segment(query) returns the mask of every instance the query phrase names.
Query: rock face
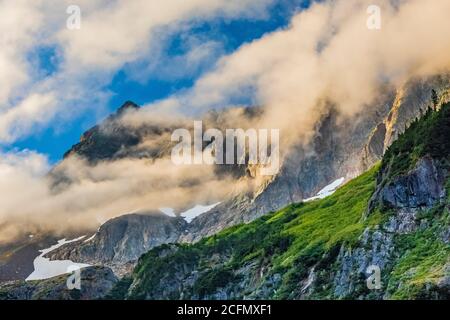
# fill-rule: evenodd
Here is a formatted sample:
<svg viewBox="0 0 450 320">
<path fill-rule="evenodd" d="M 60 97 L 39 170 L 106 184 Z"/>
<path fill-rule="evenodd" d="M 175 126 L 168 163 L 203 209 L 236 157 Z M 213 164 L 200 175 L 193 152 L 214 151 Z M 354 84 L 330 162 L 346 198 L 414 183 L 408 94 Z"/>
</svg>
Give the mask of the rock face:
<svg viewBox="0 0 450 320">
<path fill-rule="evenodd" d="M 67 282 L 69 275 L 63 275 L 49 279 L 40 281 L 29 281 L 31 282 L 20 281 L 5 283 L 0 285 L 0 300 L 92 300 L 99 299 L 107 295 L 114 286 L 118 280 L 110 269 L 102 267 L 89 267 L 81 270 L 80 275 L 80 290 L 77 289 L 69 290 L 67 286 Z"/>
<path fill-rule="evenodd" d="M 450 74 L 444 74 L 423 79 L 418 79 L 408 82 L 397 90 L 393 99 L 390 103 L 388 112 L 372 131 L 369 136 L 361 154 L 363 167 L 367 169 L 375 162 L 381 159 L 384 153 L 388 148 L 414 119 L 420 117 L 421 113 L 433 104 L 432 97 L 432 90 L 436 90 L 441 98 L 441 103 L 449 100 L 449 92 Z"/>
<path fill-rule="evenodd" d="M 445 194 L 444 182 L 446 173 L 437 165 L 433 159 L 427 157 L 420 160 L 416 166 L 416 168 L 406 175 L 398 177 L 382 189 L 380 193 L 380 200 L 383 205 L 392 208 L 414 208 L 429 207 L 438 201 L 444 198 Z"/>
<path fill-rule="evenodd" d="M 138 158 L 156 159 L 170 154 L 172 143 L 170 137 L 174 129 L 179 127 L 175 122 L 167 125 L 151 124 L 136 127 L 125 125 L 122 120 L 127 113 L 131 113 L 141 108 L 133 102 L 127 101 L 113 114 L 108 117 L 100 124 L 95 126 L 84 133 L 77 144 L 73 145 L 64 155 L 64 159 L 76 156 L 86 159 L 90 164 L 94 165 L 101 161 L 112 161 L 125 158 Z M 57 181 L 64 174 L 60 166 L 56 166 L 52 172 Z M 151 145 L 142 143 L 146 141 L 152 141 Z"/>
<path fill-rule="evenodd" d="M 83 157 L 92 162 L 106 159 L 110 160 L 116 157 L 122 148 L 130 148 L 137 145 L 140 140 L 138 133 L 120 125 L 118 121 L 124 113 L 128 110 L 138 109 L 139 107 L 134 102 L 127 101 L 120 107 L 116 113 L 107 118 L 101 126 L 97 125 L 85 132 L 82 136 L 79 143 L 75 144 L 71 149 L 64 154 L 64 158 L 68 158 L 72 155 L 76 154 Z"/>
<path fill-rule="evenodd" d="M 346 121 L 344 125 L 338 121 L 338 113 L 331 112 L 318 125 L 316 135 L 309 146 L 294 146 L 284 160 L 279 174 L 270 179 L 255 194 L 241 194 L 223 202 L 218 206 L 194 219 L 190 225 L 189 232 L 182 236 L 181 241 L 192 242 L 213 234 L 223 229 L 237 224 L 249 222 L 269 212 L 278 210 L 291 203 L 298 202 L 316 194 L 320 190 L 331 182 L 342 177 L 348 179 L 361 173 L 360 153 L 362 148 L 367 140 L 368 128 L 375 126 L 382 119 L 381 114 L 372 113 L 368 118 L 361 117 L 360 121 Z M 384 114 L 388 113 L 384 109 Z"/>
<path fill-rule="evenodd" d="M 356 286 L 361 284 L 360 279 L 365 277 L 367 268 L 372 265 L 379 267 L 383 271 L 389 262 L 395 249 L 394 244 L 394 235 L 391 233 L 386 233 L 380 230 L 372 231 L 366 229 L 361 239 L 361 243 L 358 247 L 354 249 L 342 246 L 336 264 L 340 267 L 336 274 L 334 282 L 334 289 L 333 293 L 336 298 L 344 298 L 352 295 L 357 290 Z M 378 298 L 382 297 L 378 293 Z"/>
<path fill-rule="evenodd" d="M 363 150 L 363 160 L 367 167 L 370 163 L 374 163 L 380 159 L 384 153 L 385 149 L 385 140 L 387 132 L 386 125 L 385 123 L 379 123 L 370 135 L 367 143 Z"/>
<path fill-rule="evenodd" d="M 386 273 L 392 271 L 396 262 L 401 258 L 401 254 L 396 246 L 401 236 L 406 236 L 428 228 L 434 231 L 426 233 L 427 242 L 433 237 L 446 242 L 440 235 L 445 234 L 449 227 L 433 220 L 438 218 L 433 216 L 426 218 L 420 216 L 424 212 L 431 212 L 432 208 L 441 205 L 445 208 L 447 193 L 445 185 L 448 178 L 448 168 L 443 168 L 440 161 L 435 160 L 427 156 L 419 160 L 414 169 L 403 175 L 396 177 L 386 185 L 380 184 L 369 205 L 369 210 L 373 211 L 378 206 L 392 212 L 387 221 L 374 230 L 365 230 L 356 249 L 342 247 L 337 260 L 340 267 L 335 280 L 334 295 L 338 298 L 343 298 L 354 295 L 358 288 L 354 288 L 359 276 L 366 274 L 368 266 L 376 266 Z M 427 297 L 446 299 L 450 293 L 447 284 L 450 278 L 450 273 L 445 271 L 446 276 L 442 278 L 437 286 L 429 290 L 435 292 L 435 296 Z M 371 293 L 373 298 L 390 298 L 390 294 L 385 290 Z M 450 265 L 450 259 L 443 266 L 448 269 Z M 380 177 L 386 176 L 388 172 L 380 172 Z M 434 223 L 435 227 L 431 227 Z"/>
<path fill-rule="evenodd" d="M 35 233 L 31 238 L 28 234 L 23 237 L 16 239 L 14 243 L 0 246 L 0 283 L 8 281 L 19 280 L 24 280 L 33 272 L 34 268 L 33 262 L 36 257 L 40 255 L 39 250 L 47 248 L 58 240 L 49 236 L 41 236 Z"/>
<path fill-rule="evenodd" d="M 156 246 L 166 243 L 176 242 L 180 235 L 186 231 L 187 223 L 182 217 L 170 217 L 161 213 L 150 213 L 148 214 L 134 214 L 126 215 L 110 220 L 101 226 L 92 239 L 84 240 L 67 244 L 51 252 L 47 257 L 56 260 L 61 260 L 82 261 L 85 263 L 96 265 L 105 265 L 110 267 L 119 275 L 127 272 L 133 266 L 135 261 L 144 253 Z"/>
</svg>

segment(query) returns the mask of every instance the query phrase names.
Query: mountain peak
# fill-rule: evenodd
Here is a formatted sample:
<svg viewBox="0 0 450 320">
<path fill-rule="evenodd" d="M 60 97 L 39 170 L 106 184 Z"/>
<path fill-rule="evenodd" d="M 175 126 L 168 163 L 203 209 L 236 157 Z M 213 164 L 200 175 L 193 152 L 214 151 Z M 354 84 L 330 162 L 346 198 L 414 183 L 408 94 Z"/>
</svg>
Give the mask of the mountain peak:
<svg viewBox="0 0 450 320">
<path fill-rule="evenodd" d="M 140 108 L 141 107 L 132 101 L 128 100 L 127 99 L 117 111 L 116 113 L 119 115 L 120 115 L 129 110 L 134 109 L 136 110 Z"/>
</svg>

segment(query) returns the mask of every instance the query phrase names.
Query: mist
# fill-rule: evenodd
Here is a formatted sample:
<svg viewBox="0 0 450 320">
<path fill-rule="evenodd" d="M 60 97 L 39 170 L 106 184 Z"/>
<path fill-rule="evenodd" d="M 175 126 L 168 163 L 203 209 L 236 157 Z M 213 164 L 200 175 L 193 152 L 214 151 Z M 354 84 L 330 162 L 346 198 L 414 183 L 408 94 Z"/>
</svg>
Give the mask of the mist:
<svg viewBox="0 0 450 320">
<path fill-rule="evenodd" d="M 111 218 L 129 213 L 155 214 L 162 207 L 169 207 L 179 210 L 190 208 L 196 204 L 210 204 L 223 198 L 232 192 L 240 192 L 239 188 L 249 188 L 247 183 L 239 182 L 223 176 L 219 179 L 210 165 L 196 165 L 194 171 L 191 165 L 174 165 L 170 159 L 159 159 L 155 161 L 134 159 L 126 159 L 109 162 L 103 162 L 93 166 L 80 158 L 72 157 L 60 165 L 59 170 L 64 170 L 65 179 L 69 179 L 70 183 L 61 188 L 54 188 L 54 179 L 45 173 L 49 165 L 41 155 L 29 153 L 20 155 L 4 155 L 4 159 L 0 163 L 0 190 L 2 197 L 0 220 L 0 242 L 26 234 L 49 232 L 58 235 L 79 230 L 94 230 Z"/>
<path fill-rule="evenodd" d="M 370 30 L 367 26 L 368 14 L 367 9 L 374 1 L 342 0 L 314 3 L 310 8 L 295 15 L 287 28 L 270 33 L 259 39 L 244 45 L 233 53 L 222 58 L 214 70 L 200 78 L 191 90 L 151 104 L 127 120 L 131 123 L 144 122 L 155 114 L 182 114 L 199 119 L 206 110 L 236 107 L 231 102 L 242 96 L 252 99 L 254 105 L 262 107 L 265 116 L 256 123 L 246 125 L 282 129 L 281 137 L 288 141 L 308 141 L 314 134 L 315 125 L 331 107 L 336 108 L 343 117 L 353 117 L 365 112 L 387 86 L 397 90 L 410 80 L 447 72 L 450 67 L 450 21 L 446 18 L 450 8 L 450 2 L 443 0 L 434 0 L 432 4 L 418 0 L 396 1 L 377 1 L 381 11 L 381 29 Z M 240 127 L 239 119 L 235 119 L 234 127 Z"/>
</svg>

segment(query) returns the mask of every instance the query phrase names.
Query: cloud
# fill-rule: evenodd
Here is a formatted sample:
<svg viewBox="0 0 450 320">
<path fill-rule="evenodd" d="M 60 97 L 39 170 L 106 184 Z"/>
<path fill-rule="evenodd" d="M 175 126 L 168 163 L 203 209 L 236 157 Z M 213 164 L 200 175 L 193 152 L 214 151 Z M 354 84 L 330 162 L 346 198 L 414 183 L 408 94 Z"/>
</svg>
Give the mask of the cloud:
<svg viewBox="0 0 450 320">
<path fill-rule="evenodd" d="M 213 66 L 217 57 L 223 55 L 224 49 L 220 42 L 201 37 L 194 35 L 189 35 L 183 38 L 183 43 L 182 52 L 172 55 L 168 55 L 169 49 L 167 45 L 161 47 L 157 49 L 153 47 L 152 55 L 134 63 L 127 64 L 125 71 L 129 79 L 142 83 L 146 83 L 150 79 L 155 79 L 169 82 L 185 78 L 195 78 Z"/>
<path fill-rule="evenodd" d="M 245 97 L 257 105 L 263 106 L 266 116 L 258 126 L 282 128 L 281 136 L 288 140 L 307 141 L 314 133 L 315 125 L 331 106 L 338 109 L 343 116 L 352 116 L 364 112 L 386 86 L 397 87 L 415 77 L 425 77 L 433 74 L 448 72 L 450 67 L 449 55 L 450 51 L 450 21 L 445 18 L 450 9 L 450 3 L 445 0 L 436 0 L 431 3 L 418 0 L 395 2 L 387 0 L 376 2 L 381 6 L 382 30 L 368 30 L 366 23 L 369 16 L 366 9 L 374 1 L 338 0 L 317 3 L 294 16 L 289 27 L 272 33 L 245 45 L 219 61 L 215 69 L 200 78 L 191 90 L 177 94 L 169 98 L 149 105 L 148 109 L 161 113 L 165 110 L 199 116 L 211 107 L 222 108 L 232 106 L 237 97 Z"/>
<path fill-rule="evenodd" d="M 152 53 L 159 53 L 161 60 L 167 59 L 162 52 L 168 37 L 179 30 L 188 35 L 185 53 L 175 58 L 171 66 L 153 66 L 140 75 L 161 70 L 168 76 L 177 78 L 172 72 L 187 63 L 191 67 L 185 72 L 195 72 L 207 60 L 213 61 L 215 56 L 222 53 L 219 43 L 205 41 L 189 36 L 189 28 L 199 22 L 212 19 L 260 18 L 271 0 L 195 0 L 179 1 L 171 0 L 163 2 L 137 0 L 117 1 L 95 0 L 77 0 L 82 12 L 82 29 L 71 31 L 66 28 L 66 8 L 72 1 L 33 1 L 19 0 L 15 1 L 0 1 L 0 29 L 3 35 L 0 40 L 0 144 L 8 144 L 33 133 L 49 124 L 60 127 L 88 109 L 101 115 L 110 93 L 104 89 L 116 72 L 127 64 L 150 60 Z M 62 232 L 71 228 L 93 227 L 111 217 L 138 210 L 153 210 L 161 206 L 182 207 L 193 202 L 204 203 L 230 190 L 223 179 L 218 182 L 211 168 L 179 168 L 175 171 L 165 159 L 152 164 L 144 161 L 124 161 L 92 167 L 80 160 L 65 161 L 63 166 L 74 182 L 69 188 L 56 192 L 47 176 L 49 165 L 45 156 L 30 151 L 0 154 L 0 191 L 1 195 L 0 218 L 1 241 L 26 231 L 41 230 Z M 50 75 L 43 73 L 36 57 L 29 58 L 30 54 L 36 55 L 44 46 L 54 49 L 59 61 Z"/>
<path fill-rule="evenodd" d="M 0 24 L 0 28 L 2 35 L 0 39 L 0 45 L 2 49 L 0 53 L 0 111 L 4 109 L 9 100 L 19 93 L 16 90 L 30 80 L 29 67 L 23 54 L 35 44 L 36 30 L 42 23 L 42 18 L 37 5 L 38 1 L 30 3 L 29 1 L 19 0 L 17 1 L 0 1 L 0 9 L 1 15 Z"/>
<path fill-rule="evenodd" d="M 75 32 L 68 30 L 62 30 L 58 36 L 65 49 L 67 59 L 77 66 L 77 62 L 83 65 L 90 65 L 95 68 L 115 68 L 127 62 L 133 61 L 147 54 L 155 33 L 167 33 L 180 28 L 180 24 L 198 20 L 206 20 L 216 16 L 233 18 L 244 15 L 255 16 L 270 2 L 266 0 L 259 1 L 249 0 L 190 0 L 186 1 L 172 0 L 162 2 L 140 0 L 132 1 L 117 1 L 111 5 L 94 12 L 87 12 L 82 21 L 82 28 Z"/>
<path fill-rule="evenodd" d="M 188 30 L 190 26 L 196 22 L 215 18 L 230 19 L 260 16 L 272 0 L 170 0 L 162 2 L 141 0 L 119 0 L 115 1 L 97 0 L 81 0 L 76 3 L 81 9 L 81 30 L 70 30 L 66 28 L 67 6 L 73 4 L 70 0 L 32 1 L 21 0 L 13 1 L 0 1 L 0 11 L 2 15 L 0 26 L 2 33 L 0 59 L 0 133 L 0 143 L 9 143 L 30 133 L 30 129 L 37 125 L 49 124 L 52 119 L 72 120 L 88 109 L 100 113 L 112 93 L 103 89 L 110 83 L 117 71 L 129 63 L 136 63 L 143 60 L 148 61 L 153 52 L 160 52 L 168 37 L 178 30 Z M 55 72 L 44 78 L 39 66 L 34 63 L 37 59 L 29 59 L 29 54 L 35 54 L 45 46 L 55 48 L 59 62 Z M 221 54 L 214 48 L 212 43 L 193 48 L 177 59 L 176 64 L 190 63 L 193 71 L 200 64 L 200 60 L 212 54 Z M 40 111 L 44 108 L 37 96 L 52 96 L 55 102 L 45 108 L 46 114 Z M 19 119 L 21 111 L 25 112 L 19 126 L 28 130 L 13 128 L 18 122 L 10 120 L 12 114 Z M 30 113 L 31 109 L 37 113 L 35 118 Z M 37 103 L 35 107 L 29 106 L 32 101 Z M 148 67 L 147 72 L 153 72 L 156 70 Z M 28 108 L 19 108 L 28 103 Z M 172 72 L 166 68 L 165 73 Z"/>
<path fill-rule="evenodd" d="M 4 112 L 0 117 L 0 140 L 5 141 L 12 141 L 16 138 L 35 131 L 37 125 L 44 124 L 49 120 L 49 115 L 53 115 L 53 111 L 56 105 L 55 97 L 51 93 L 43 94 L 39 94 L 35 93 L 27 97 L 17 105 Z"/>
<path fill-rule="evenodd" d="M 111 218 L 127 213 L 142 212 L 155 212 L 159 207 L 185 208 L 198 204 L 207 204 L 222 198 L 231 192 L 235 192 L 241 188 L 248 188 L 247 183 L 231 183 L 230 179 L 216 176 L 211 166 L 199 165 L 193 171 L 191 166 L 174 166 L 170 159 L 160 159 L 155 161 L 126 159 L 113 162 L 101 163 L 95 166 L 91 166 L 81 159 L 73 157 L 60 165 L 56 170 L 64 173 L 66 179 L 70 179 L 71 183 L 63 188 L 54 189 L 53 180 L 43 174 L 49 167 L 44 156 L 31 152 L 3 154 L 0 158 L 0 192 L 2 196 L 2 204 L 0 210 L 0 242 L 9 240 L 24 233 L 52 232 L 58 234 L 75 230 L 94 230 L 102 223 Z"/>
<path fill-rule="evenodd" d="M 20 172 L 35 178 L 39 178 L 44 176 L 50 168 L 48 161 L 45 155 L 39 154 L 33 151 L 27 150 L 22 150 L 22 151 L 3 153 L 1 154 L 0 161 L 1 170 L 2 174 L 6 174 L 13 173 L 16 169 L 20 169 Z"/>
</svg>

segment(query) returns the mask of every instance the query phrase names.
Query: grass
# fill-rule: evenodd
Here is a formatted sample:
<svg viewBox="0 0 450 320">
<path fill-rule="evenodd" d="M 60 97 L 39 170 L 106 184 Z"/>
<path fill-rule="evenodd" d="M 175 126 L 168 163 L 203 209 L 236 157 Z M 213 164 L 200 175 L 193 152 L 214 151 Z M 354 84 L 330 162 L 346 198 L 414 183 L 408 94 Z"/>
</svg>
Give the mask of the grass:
<svg viewBox="0 0 450 320">
<path fill-rule="evenodd" d="M 289 257 L 301 256 L 308 253 L 309 248 L 317 246 L 322 246 L 324 250 L 328 250 L 335 245 L 343 243 L 354 244 L 364 230 L 369 224 L 373 225 L 375 220 L 381 219 L 379 215 L 371 216 L 368 221 L 362 221 L 362 214 L 366 209 L 368 201 L 374 190 L 375 186 L 375 176 L 378 171 L 378 164 L 365 174 L 351 181 L 341 188 L 337 190 L 335 194 L 322 200 L 317 200 L 307 204 L 302 208 L 298 210 L 298 217 L 288 224 L 284 233 L 296 238 L 290 249 L 280 258 L 285 260 Z M 296 260 L 291 258 L 288 261 Z"/>
<path fill-rule="evenodd" d="M 279 272 L 284 274 L 283 283 L 273 298 L 282 298 L 290 289 L 291 278 L 302 275 L 310 264 L 318 260 L 333 248 L 345 243 L 349 245 L 355 243 L 366 227 L 379 223 L 383 217 L 380 213 L 374 214 L 364 221 L 362 217 L 375 187 L 375 178 L 379 169 L 378 164 L 364 174 L 346 184 L 329 197 L 306 203 L 293 204 L 277 212 L 268 214 L 248 224 L 244 224 L 229 228 L 213 236 L 204 239 L 194 245 L 182 245 L 164 246 L 152 250 L 141 258 L 134 272 L 134 277 L 139 280 L 132 290 L 131 298 L 141 298 L 151 294 L 150 289 L 161 290 L 161 279 L 166 279 L 171 274 L 179 273 L 181 269 L 198 268 L 201 272 L 196 282 L 189 290 L 190 294 L 201 297 L 225 286 L 236 278 L 236 271 L 247 264 L 266 265 L 270 275 Z M 216 262 L 212 257 L 222 257 Z"/>
</svg>

